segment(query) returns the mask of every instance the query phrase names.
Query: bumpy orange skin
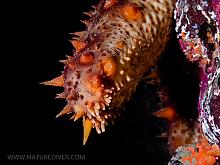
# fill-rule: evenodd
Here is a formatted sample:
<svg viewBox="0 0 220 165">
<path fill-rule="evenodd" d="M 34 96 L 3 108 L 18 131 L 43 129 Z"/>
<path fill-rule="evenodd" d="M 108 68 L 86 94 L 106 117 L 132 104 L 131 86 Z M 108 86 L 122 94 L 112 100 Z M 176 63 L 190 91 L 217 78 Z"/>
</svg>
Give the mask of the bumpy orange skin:
<svg viewBox="0 0 220 165">
<path fill-rule="evenodd" d="M 68 112 L 66 108 L 61 114 L 70 113 L 74 115 L 71 117 L 77 119 L 83 116 L 84 130 L 84 144 L 92 127 L 99 133 L 104 132 L 108 121 L 117 115 L 124 104 L 131 96 L 146 70 L 150 68 L 157 60 L 159 56 L 163 51 L 169 36 L 174 4 L 173 0 L 120 0 L 110 0 L 104 1 L 102 0 L 91 13 L 86 13 L 92 18 L 86 22 L 87 27 L 86 31 L 76 33 L 72 42 L 76 50 L 73 56 L 68 57 L 67 61 L 64 61 L 65 65 L 63 76 L 64 86 L 64 92 L 59 95 L 67 100 Z"/>
<path fill-rule="evenodd" d="M 121 12 L 123 16 L 124 17 L 128 20 L 136 20 L 141 19 L 142 15 L 140 11 L 137 6 L 136 6 L 132 4 L 128 4 L 128 5 L 123 6 L 121 10 L 122 10 Z"/>
</svg>

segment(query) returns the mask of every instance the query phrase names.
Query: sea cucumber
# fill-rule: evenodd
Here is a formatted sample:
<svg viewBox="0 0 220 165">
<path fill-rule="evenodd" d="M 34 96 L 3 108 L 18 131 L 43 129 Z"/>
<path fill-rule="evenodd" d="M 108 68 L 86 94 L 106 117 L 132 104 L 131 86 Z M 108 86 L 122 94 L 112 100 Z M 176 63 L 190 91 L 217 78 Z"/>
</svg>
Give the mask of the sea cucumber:
<svg viewBox="0 0 220 165">
<path fill-rule="evenodd" d="M 101 0 L 94 8 L 96 10 L 85 13 L 92 18 L 83 22 L 87 25 L 86 31 L 78 32 L 74 33 L 74 37 L 72 41 L 75 48 L 74 55 L 63 61 L 65 65 L 63 74 L 55 79 L 42 83 L 46 85 L 60 86 L 64 87 L 64 92 L 56 97 L 66 99 L 67 104 L 63 110 L 56 116 L 72 113 L 72 119 L 76 120 L 83 117 L 84 135 L 83 144 L 85 144 L 92 128 L 95 128 L 98 133 L 105 132 L 105 126 L 110 119 L 116 117 L 125 103 L 129 100 L 137 85 L 148 68 L 155 64 L 159 56 L 163 51 L 169 38 L 171 24 L 174 5 L 174 0 Z"/>
</svg>

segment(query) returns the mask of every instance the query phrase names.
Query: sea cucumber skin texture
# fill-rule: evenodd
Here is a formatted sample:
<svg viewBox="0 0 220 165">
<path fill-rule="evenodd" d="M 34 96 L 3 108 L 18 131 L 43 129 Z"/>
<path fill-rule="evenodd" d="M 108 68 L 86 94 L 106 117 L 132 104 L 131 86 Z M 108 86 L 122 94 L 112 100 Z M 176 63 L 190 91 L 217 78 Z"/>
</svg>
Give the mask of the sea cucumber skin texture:
<svg viewBox="0 0 220 165">
<path fill-rule="evenodd" d="M 128 101 L 145 72 L 155 63 L 163 51 L 168 40 L 171 28 L 172 16 L 175 0 L 103 0 L 99 2 L 94 11 L 87 13 L 91 18 L 87 21 L 84 21 L 87 26 L 86 31 L 75 33 L 72 42 L 76 50 L 73 56 L 68 56 L 68 59 L 63 61 L 65 64 L 63 75 L 54 81 L 53 80 L 43 83 L 47 85 L 53 85 L 60 86 L 63 82 L 64 92 L 58 95 L 58 98 L 65 98 L 67 102 L 67 106 L 56 116 L 72 113 L 72 119 L 76 120 L 83 116 L 84 136 L 84 143 L 85 143 L 92 128 L 95 128 L 98 133 L 104 132 L 109 119 L 116 117 L 119 113 L 126 101 Z"/>
<path fill-rule="evenodd" d="M 105 9 L 104 5 L 106 1 L 101 1 L 97 6 L 96 10 L 92 14 L 91 18 L 87 23 L 87 30 L 81 34 L 77 40 L 86 44 L 85 48 L 75 52 L 67 61 L 64 71 L 64 91 L 63 95 L 72 99 L 67 99 L 67 104 L 70 108 L 68 113 L 73 111 L 76 115 L 82 113 L 85 120 L 89 120 L 98 133 L 105 132 L 104 126 L 109 118 L 111 118 L 118 114 L 118 111 L 131 96 L 142 76 L 147 69 L 152 66 L 164 49 L 167 41 L 169 37 L 174 1 L 170 0 L 118 0 L 114 5 L 109 8 Z M 127 5 L 131 11 L 140 15 L 135 15 L 135 19 L 126 16 L 127 10 Z M 83 64 L 83 58 L 79 61 L 84 54 L 89 54 L 91 58 L 90 62 Z"/>
<path fill-rule="evenodd" d="M 176 4 L 175 16 L 176 22 L 176 30 L 180 45 L 187 58 L 192 61 L 198 64 L 200 68 L 200 92 L 198 104 L 199 118 L 202 128 L 204 134 L 211 143 L 215 143 L 220 145 L 220 117 L 219 119 L 220 111 L 220 87 L 219 83 L 220 71 L 220 46 L 219 7 L 219 1 L 213 0 L 205 1 L 207 0 L 195 1 L 179 0 Z"/>
</svg>

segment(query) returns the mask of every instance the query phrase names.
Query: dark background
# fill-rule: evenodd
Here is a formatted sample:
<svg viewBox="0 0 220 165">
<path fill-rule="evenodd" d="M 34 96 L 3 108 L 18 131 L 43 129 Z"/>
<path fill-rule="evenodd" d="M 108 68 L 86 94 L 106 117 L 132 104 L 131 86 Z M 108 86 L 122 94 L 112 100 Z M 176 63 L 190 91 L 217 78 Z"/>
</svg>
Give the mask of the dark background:
<svg viewBox="0 0 220 165">
<path fill-rule="evenodd" d="M 149 85 L 142 81 L 132 99 L 126 106 L 127 111 L 123 112 L 121 117 L 117 120 L 115 125 L 107 127 L 106 133 L 99 135 L 93 130 L 86 145 L 82 146 L 82 138 L 83 132 L 81 120 L 74 122 L 68 120 L 68 117 L 62 117 L 55 119 L 56 114 L 61 111 L 65 105 L 65 101 L 54 99 L 57 93 L 62 92 L 62 88 L 51 87 L 39 85 L 40 82 L 51 79 L 59 75 L 63 69 L 63 65 L 57 61 L 65 59 L 65 55 L 72 53 L 73 48 L 68 40 L 71 32 L 83 30 L 84 26 L 79 20 L 86 18 L 81 12 L 89 10 L 91 5 L 97 2 L 93 0 L 74 0 L 71 2 L 55 2 L 47 4 L 43 2 L 21 2 L 5 4 L 5 10 L 3 13 L 3 36 L 5 37 L 2 46 L 5 51 L 1 56 L 1 84 L 2 90 L 1 94 L 2 98 L 1 105 L 1 149 L 0 160 L 7 160 L 7 154 L 81 154 L 86 155 L 86 161 L 73 161 L 74 164 L 85 163 L 90 163 L 103 164 L 106 162 L 128 162 L 137 164 L 158 165 L 167 164 L 170 157 L 166 139 L 157 137 L 162 133 L 167 130 L 167 124 L 165 120 L 154 118 L 151 113 L 161 108 L 163 108 L 156 93 L 158 90 L 155 86 Z M 188 117 L 195 115 L 191 110 L 195 109 L 198 92 L 198 81 L 190 71 L 194 66 L 188 64 L 183 56 L 180 52 L 176 40 L 172 38 L 165 54 L 159 62 L 161 68 L 161 78 L 164 85 L 168 89 L 171 99 L 181 111 Z"/>
</svg>

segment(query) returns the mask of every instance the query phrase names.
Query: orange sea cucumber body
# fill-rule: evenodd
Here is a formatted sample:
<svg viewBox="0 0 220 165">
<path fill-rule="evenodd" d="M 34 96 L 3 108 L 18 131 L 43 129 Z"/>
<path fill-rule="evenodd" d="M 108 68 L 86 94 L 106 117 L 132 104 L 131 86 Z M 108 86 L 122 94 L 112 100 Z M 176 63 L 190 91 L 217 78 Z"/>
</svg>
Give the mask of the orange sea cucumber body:
<svg viewBox="0 0 220 165">
<path fill-rule="evenodd" d="M 113 118 L 117 115 L 124 104 L 131 96 L 146 70 L 155 64 L 159 56 L 163 51 L 168 40 L 169 36 L 173 10 L 175 1 L 171 0 L 109 0 L 107 1 L 102 1 L 95 7 L 95 11 L 86 14 L 91 16 L 91 20 L 84 21 L 87 26 L 86 31 L 76 33 L 72 42 L 76 49 L 74 56 L 69 56 L 65 63 L 64 73 L 62 75 L 64 83 L 64 92 L 58 96 L 67 99 L 67 105 L 64 109 L 58 116 L 68 113 L 73 113 L 72 119 L 76 120 L 83 116 L 84 134 L 84 143 L 85 143 L 92 128 L 95 128 L 98 133 L 104 132 L 109 119 Z M 57 85 L 57 81 L 53 80 L 44 83 L 50 85 Z"/>
</svg>

